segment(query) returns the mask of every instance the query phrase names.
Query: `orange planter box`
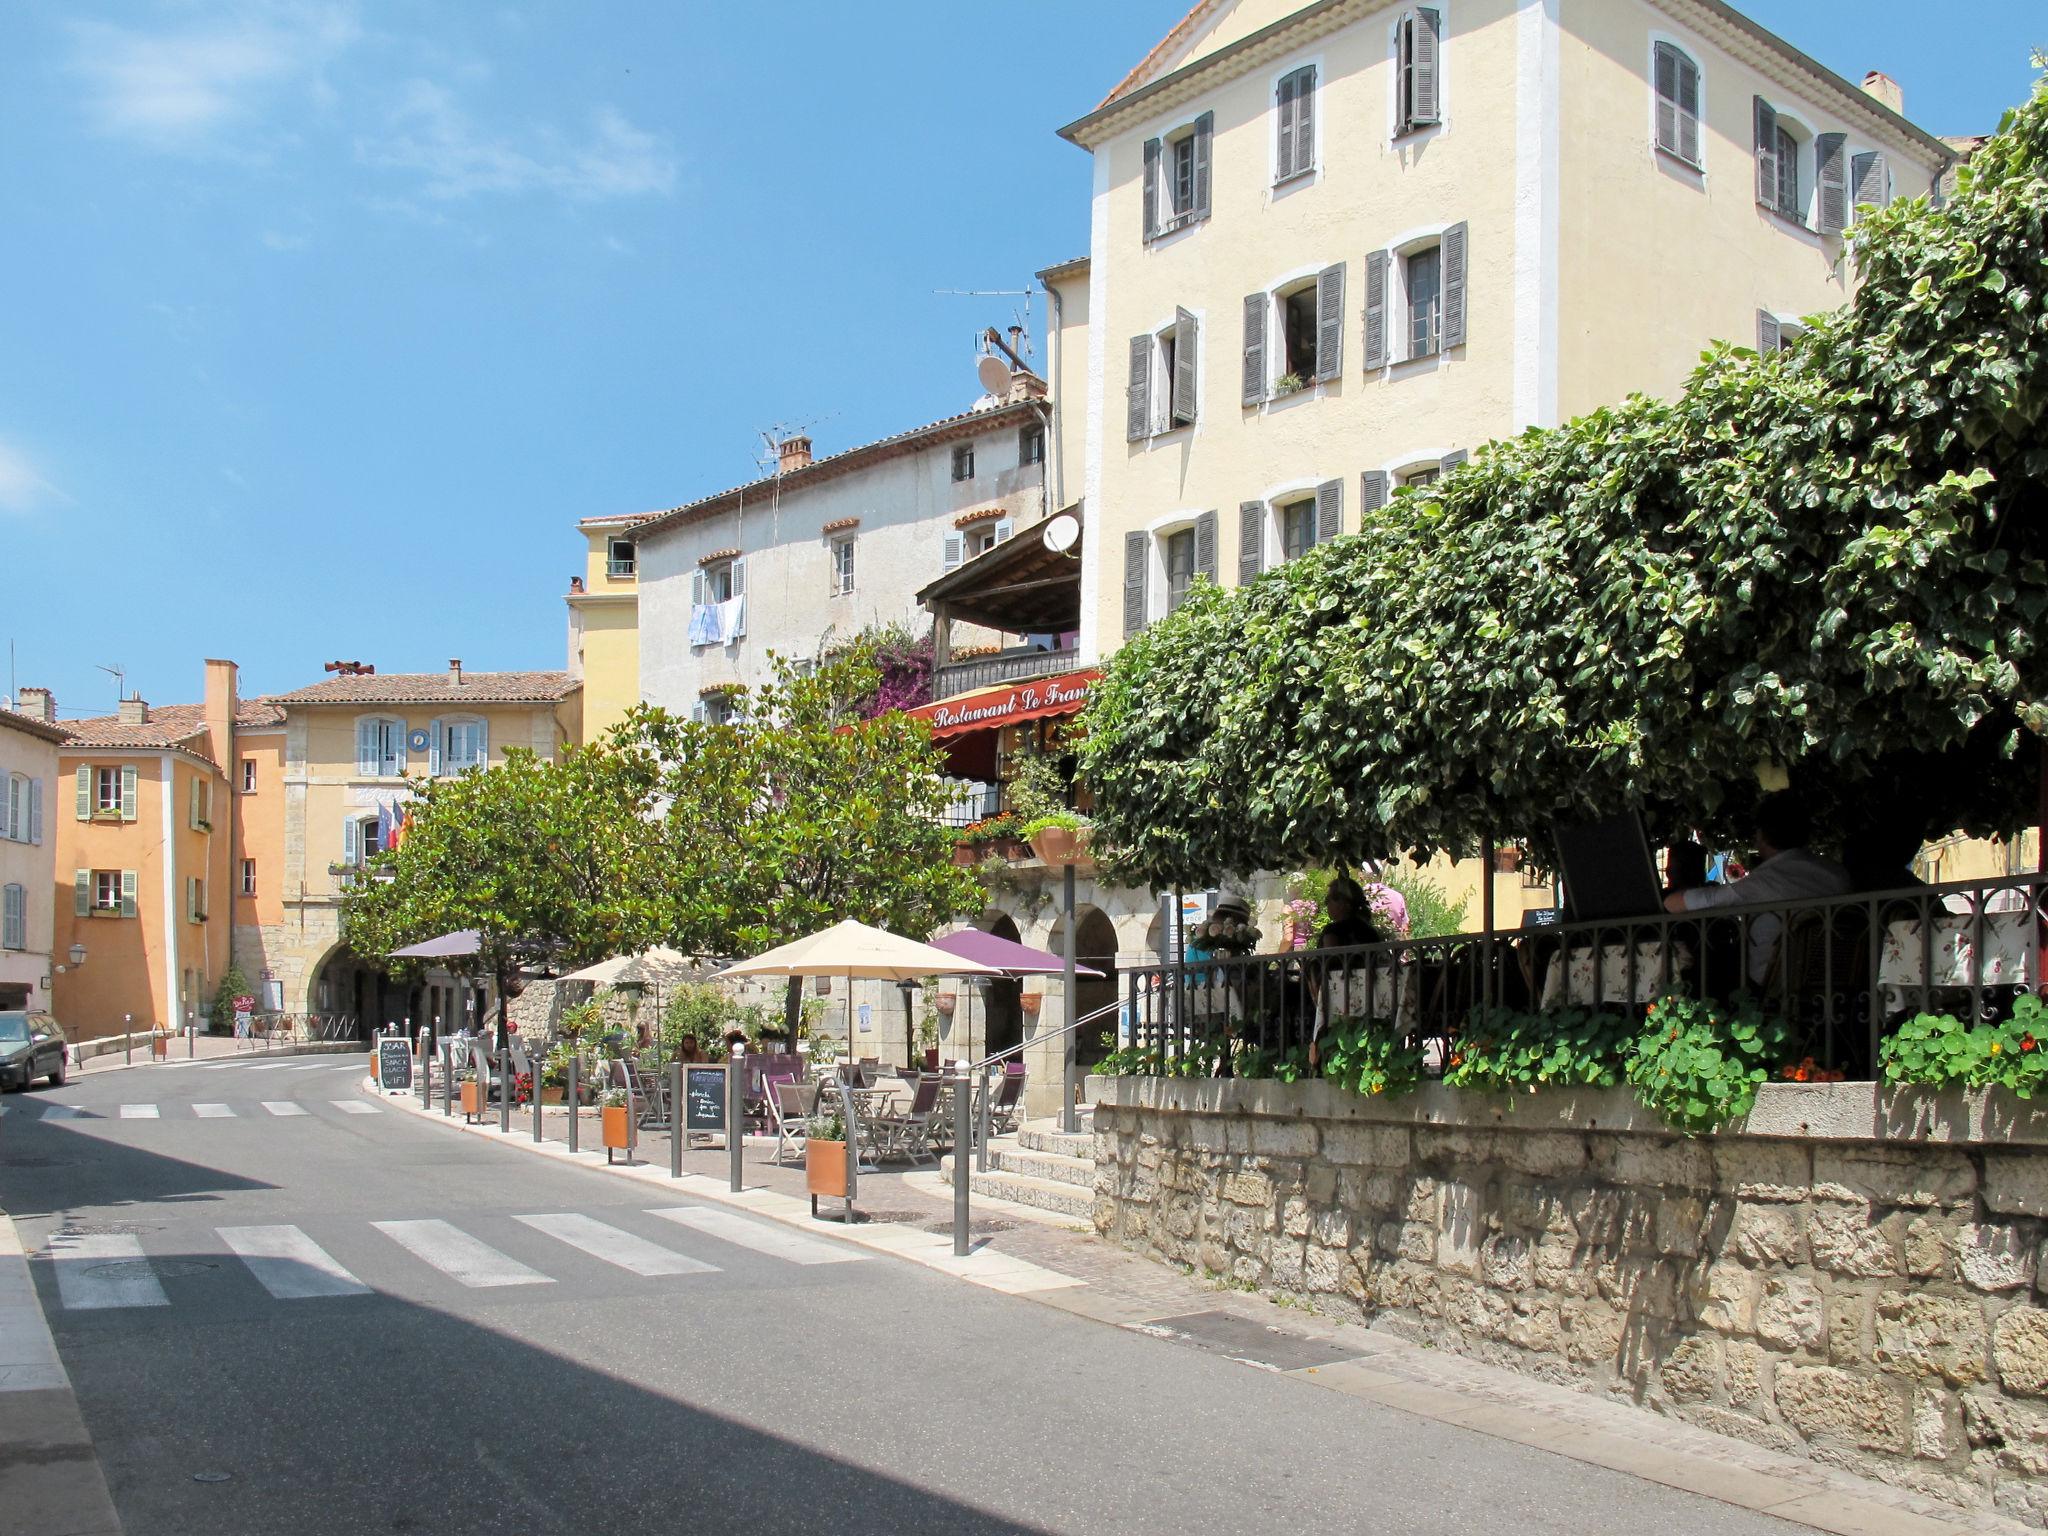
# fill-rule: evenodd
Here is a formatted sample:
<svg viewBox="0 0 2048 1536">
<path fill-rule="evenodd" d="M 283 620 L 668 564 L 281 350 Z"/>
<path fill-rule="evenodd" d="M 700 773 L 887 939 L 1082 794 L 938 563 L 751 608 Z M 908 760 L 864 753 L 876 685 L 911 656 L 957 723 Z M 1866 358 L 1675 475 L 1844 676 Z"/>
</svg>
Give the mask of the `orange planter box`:
<svg viewBox="0 0 2048 1536">
<path fill-rule="evenodd" d="M 846 1197 L 847 1175 L 847 1147 L 845 1142 L 808 1139 L 806 1143 L 806 1168 L 808 1192 L 813 1196 L 824 1196 L 842 1199 Z"/>
<path fill-rule="evenodd" d="M 625 1106 L 607 1106 L 601 1109 L 601 1123 L 602 1145 L 614 1149 L 630 1149 L 634 1144 L 631 1110 Z"/>
<path fill-rule="evenodd" d="M 475 1080 L 460 1083 L 460 1103 L 463 1114 L 468 1118 L 479 1118 L 483 1112 L 483 1085 Z"/>
</svg>

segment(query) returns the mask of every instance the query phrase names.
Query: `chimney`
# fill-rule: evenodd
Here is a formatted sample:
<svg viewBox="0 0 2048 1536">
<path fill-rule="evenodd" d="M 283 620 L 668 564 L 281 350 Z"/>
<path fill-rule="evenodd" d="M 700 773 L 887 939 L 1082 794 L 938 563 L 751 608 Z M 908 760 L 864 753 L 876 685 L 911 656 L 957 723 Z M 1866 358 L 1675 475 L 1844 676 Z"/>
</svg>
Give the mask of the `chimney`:
<svg viewBox="0 0 2048 1536">
<path fill-rule="evenodd" d="M 796 434 L 782 440 L 778 447 L 778 457 L 777 474 L 786 474 L 808 467 L 812 462 L 812 442 L 806 434 Z"/>
<path fill-rule="evenodd" d="M 450 658 L 448 665 L 448 678 L 450 686 L 456 688 L 463 686 L 462 662 L 460 658 Z"/>
<path fill-rule="evenodd" d="M 19 690 L 15 706 L 17 712 L 30 718 L 49 723 L 56 722 L 56 703 L 51 690 L 39 687 L 24 687 Z"/>
<path fill-rule="evenodd" d="M 1903 89 L 1894 79 L 1879 71 L 1870 71 L 1864 76 L 1861 85 L 1863 91 L 1893 112 L 1903 116 Z"/>
<path fill-rule="evenodd" d="M 1013 404 L 1024 400 L 1041 399 L 1047 397 L 1048 387 L 1045 381 L 1030 371 L 1013 368 L 1007 402 Z"/>
<path fill-rule="evenodd" d="M 208 658 L 205 662 L 203 716 L 210 756 L 226 772 L 232 769 L 234 753 L 234 722 L 237 709 L 237 667 L 234 661 Z"/>
<path fill-rule="evenodd" d="M 117 716 L 120 723 L 131 725 L 149 724 L 150 713 L 148 703 L 140 697 L 121 698 L 118 705 Z"/>
</svg>

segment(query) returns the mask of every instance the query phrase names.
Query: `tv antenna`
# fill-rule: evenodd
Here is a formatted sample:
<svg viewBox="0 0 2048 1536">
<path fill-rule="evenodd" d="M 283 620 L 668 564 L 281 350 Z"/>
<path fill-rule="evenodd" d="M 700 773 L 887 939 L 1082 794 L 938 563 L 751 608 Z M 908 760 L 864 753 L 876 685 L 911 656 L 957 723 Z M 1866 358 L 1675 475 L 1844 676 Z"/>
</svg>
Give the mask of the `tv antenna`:
<svg viewBox="0 0 2048 1536">
<path fill-rule="evenodd" d="M 109 665 L 96 664 L 96 669 L 107 673 L 113 677 L 116 683 L 117 691 L 117 703 L 126 698 L 125 671 L 119 664 Z"/>
</svg>

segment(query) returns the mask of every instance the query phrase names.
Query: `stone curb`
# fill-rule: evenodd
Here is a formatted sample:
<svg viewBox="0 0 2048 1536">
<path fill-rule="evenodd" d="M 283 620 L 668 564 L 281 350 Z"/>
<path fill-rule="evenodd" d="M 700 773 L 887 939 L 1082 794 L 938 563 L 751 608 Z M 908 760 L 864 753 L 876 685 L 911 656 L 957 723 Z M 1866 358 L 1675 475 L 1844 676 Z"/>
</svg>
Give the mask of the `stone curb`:
<svg viewBox="0 0 2048 1536">
<path fill-rule="evenodd" d="M 0 1444 L 8 1452 L 0 1461 L 0 1532 L 39 1536 L 121 1536 L 122 1530 L 93 1441 L 84 1424 L 70 1380 L 60 1358 L 12 1219 L 0 1212 Z"/>
<path fill-rule="evenodd" d="M 73 1070 L 79 1078 L 99 1076 L 109 1072 L 150 1068 L 158 1069 L 283 1059 L 295 1056 L 367 1054 L 359 1043 L 315 1042 L 278 1049 L 200 1054 L 190 1057 L 174 1053 L 162 1063 L 153 1062 L 145 1055 L 128 1062 L 111 1062 L 104 1059 L 113 1052 L 105 1052 L 74 1065 Z"/>
</svg>

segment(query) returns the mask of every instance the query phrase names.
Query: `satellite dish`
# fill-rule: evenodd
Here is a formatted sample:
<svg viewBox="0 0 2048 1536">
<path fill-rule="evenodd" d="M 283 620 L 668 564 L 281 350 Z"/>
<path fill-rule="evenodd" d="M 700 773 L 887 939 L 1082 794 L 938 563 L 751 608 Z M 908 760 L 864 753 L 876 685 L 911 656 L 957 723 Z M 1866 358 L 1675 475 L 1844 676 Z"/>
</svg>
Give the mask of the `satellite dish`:
<svg viewBox="0 0 2048 1536">
<path fill-rule="evenodd" d="M 985 391 L 1000 398 L 1006 395 L 1011 385 L 1011 371 L 1000 359 L 991 355 L 982 357 L 977 369 L 978 379 Z"/>
<path fill-rule="evenodd" d="M 1071 513 L 1059 513 L 1044 523 L 1041 534 L 1042 543 L 1046 549 L 1055 553 L 1066 553 L 1078 543 L 1081 531 L 1079 522 Z"/>
</svg>

